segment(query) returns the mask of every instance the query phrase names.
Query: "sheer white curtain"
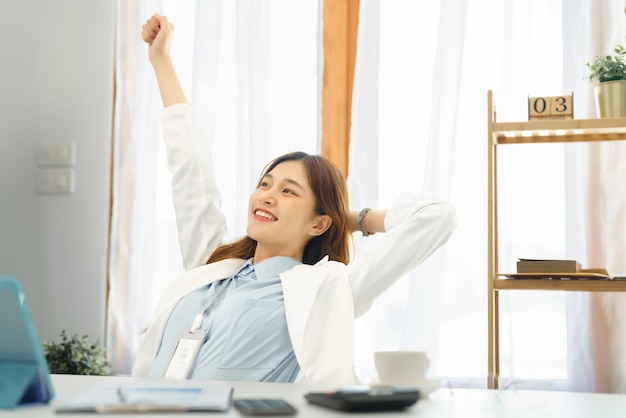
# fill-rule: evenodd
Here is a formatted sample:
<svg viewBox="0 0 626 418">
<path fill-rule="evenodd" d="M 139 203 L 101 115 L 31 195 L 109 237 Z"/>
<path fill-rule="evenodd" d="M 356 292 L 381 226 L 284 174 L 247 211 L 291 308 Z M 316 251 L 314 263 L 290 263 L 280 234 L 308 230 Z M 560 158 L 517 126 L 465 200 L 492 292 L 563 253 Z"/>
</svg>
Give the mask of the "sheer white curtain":
<svg viewBox="0 0 626 418">
<path fill-rule="evenodd" d="M 373 206 L 386 207 L 404 188 L 451 199 L 454 151 L 456 137 L 454 133 L 457 117 L 456 107 L 462 73 L 458 69 L 461 64 L 466 20 L 466 2 L 451 2 L 361 1 L 355 77 L 352 135 L 350 155 L 349 185 L 353 207 Z M 448 245 L 436 253 L 408 277 L 399 282 L 378 300 L 371 312 L 357 322 L 358 342 L 358 371 L 364 381 L 376 379 L 371 352 L 380 349 L 417 349 L 429 351 L 432 358 L 438 347 L 437 334 L 443 313 L 440 301 L 445 289 L 445 282 L 441 278 L 449 258 Z M 378 238 L 374 236 L 366 239 L 359 238 L 359 248 Z M 429 304 L 412 302 L 425 298 L 432 300 Z M 440 48 L 434 43 L 425 43 L 425 39 L 438 41 Z M 440 7 L 448 11 L 440 15 Z M 433 79 L 432 74 L 442 75 Z"/>
<path fill-rule="evenodd" d="M 405 188 L 449 198 L 459 213 L 459 227 L 447 245 L 425 264 L 395 286 L 375 304 L 374 310 L 359 322 L 358 372 L 366 379 L 376 379 L 371 351 L 388 348 L 429 350 L 432 362 L 430 376 L 448 379 L 452 385 L 485 385 L 487 344 L 486 287 L 486 91 L 493 88 L 499 121 L 527 120 L 527 96 L 575 93 L 576 117 L 586 117 L 591 87 L 582 80 L 593 44 L 596 52 L 608 52 L 623 36 L 623 1 L 497 0 L 474 2 L 451 0 L 417 2 L 406 0 L 362 0 L 357 54 L 349 184 L 355 205 L 387 205 L 394 194 Z M 623 259 L 595 260 L 587 254 L 623 254 L 623 250 L 602 252 L 607 246 L 573 248 L 586 242 L 623 243 L 624 230 L 613 231 L 624 197 L 610 194 L 610 216 L 601 217 L 587 207 L 590 174 L 581 174 L 579 162 L 592 158 L 592 167 L 608 167 L 594 185 L 623 180 L 619 158 L 608 159 L 621 145 L 614 145 L 598 159 L 584 146 L 549 145 L 503 147 L 500 152 L 500 267 L 514 270 L 516 257 L 575 257 L 583 261 L 624 271 Z M 559 389 L 624 391 L 614 383 L 624 381 L 624 333 L 612 332 L 623 324 L 624 304 L 617 303 L 621 295 L 581 295 L 562 292 L 501 292 L 501 359 L 504 384 Z M 587 376 L 613 382 L 612 388 L 588 382 Z M 604 329 L 601 346 L 595 343 L 598 328 Z M 584 216 L 586 228 L 580 229 L 576 216 Z M 612 218 L 610 224 L 597 225 L 598 220 Z M 600 351 L 611 354 L 604 364 Z"/>
<path fill-rule="evenodd" d="M 313 153 L 318 152 L 318 104 L 319 80 L 318 63 L 319 6 L 318 2 L 294 2 L 290 0 L 203 0 L 182 2 L 175 0 L 149 1 L 119 1 L 116 114 L 116 157 L 114 166 L 113 223 L 111 238 L 110 279 L 107 349 L 115 373 L 129 373 L 141 330 L 148 322 L 164 284 L 182 270 L 169 186 L 170 176 L 165 167 L 165 156 L 158 123 L 159 100 L 156 83 L 147 59 L 147 50 L 140 38 L 141 25 L 155 12 L 167 15 L 175 25 L 172 56 L 183 86 L 207 132 L 212 145 L 217 178 L 231 236 L 235 237 L 245 233 L 245 216 L 248 198 L 264 165 L 271 159 L 287 151 L 300 150 Z"/>
</svg>

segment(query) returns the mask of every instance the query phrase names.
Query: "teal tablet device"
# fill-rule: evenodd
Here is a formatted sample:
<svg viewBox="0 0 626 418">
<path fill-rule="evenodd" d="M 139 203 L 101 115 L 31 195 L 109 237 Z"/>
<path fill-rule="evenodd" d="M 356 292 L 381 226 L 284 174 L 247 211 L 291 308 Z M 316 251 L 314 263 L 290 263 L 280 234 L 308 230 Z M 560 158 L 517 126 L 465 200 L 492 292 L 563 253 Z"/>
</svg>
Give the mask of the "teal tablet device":
<svg viewBox="0 0 626 418">
<path fill-rule="evenodd" d="M 49 402 L 54 396 L 54 391 L 50 379 L 48 367 L 42 347 L 27 304 L 25 295 L 19 281 L 13 276 L 0 276 L 0 409 L 12 409 L 22 405 L 29 405 Z"/>
</svg>

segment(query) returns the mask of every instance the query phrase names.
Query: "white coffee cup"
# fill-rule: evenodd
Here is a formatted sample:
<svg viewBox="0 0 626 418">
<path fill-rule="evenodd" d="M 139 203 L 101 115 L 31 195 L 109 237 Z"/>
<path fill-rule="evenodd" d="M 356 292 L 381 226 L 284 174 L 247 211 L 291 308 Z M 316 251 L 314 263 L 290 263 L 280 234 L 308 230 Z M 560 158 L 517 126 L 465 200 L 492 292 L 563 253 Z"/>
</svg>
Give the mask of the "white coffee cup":
<svg viewBox="0 0 626 418">
<path fill-rule="evenodd" d="M 426 379 L 426 375 L 430 365 L 430 361 L 427 352 L 419 351 L 376 351 L 374 355 L 375 364 L 378 375 L 379 384 L 386 385 L 415 386 Z"/>
</svg>

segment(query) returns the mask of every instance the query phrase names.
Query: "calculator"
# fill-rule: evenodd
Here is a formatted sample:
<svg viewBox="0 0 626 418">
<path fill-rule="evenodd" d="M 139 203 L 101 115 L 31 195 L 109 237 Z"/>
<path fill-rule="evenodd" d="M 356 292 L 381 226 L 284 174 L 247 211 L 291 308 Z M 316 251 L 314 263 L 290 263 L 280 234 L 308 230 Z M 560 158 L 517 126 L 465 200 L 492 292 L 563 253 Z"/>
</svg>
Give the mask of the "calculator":
<svg viewBox="0 0 626 418">
<path fill-rule="evenodd" d="M 402 387 L 398 386 L 380 387 L 366 387 L 358 386 L 335 391 L 325 392 L 311 392 L 306 394 L 305 397 L 309 403 L 341 411 L 356 412 L 389 411 L 396 411 L 404 409 L 413 405 L 420 399 L 420 391 L 415 387 Z"/>
</svg>

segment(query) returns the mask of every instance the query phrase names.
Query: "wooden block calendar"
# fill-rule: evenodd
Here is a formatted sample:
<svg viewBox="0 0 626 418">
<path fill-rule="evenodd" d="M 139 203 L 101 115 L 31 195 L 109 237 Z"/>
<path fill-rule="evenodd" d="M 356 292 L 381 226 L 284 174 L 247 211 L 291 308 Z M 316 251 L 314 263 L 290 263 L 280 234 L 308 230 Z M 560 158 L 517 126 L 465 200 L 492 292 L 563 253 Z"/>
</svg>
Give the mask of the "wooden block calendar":
<svg viewBox="0 0 626 418">
<path fill-rule="evenodd" d="M 528 120 L 549 119 L 572 119 L 574 106 L 573 101 L 573 93 L 569 95 L 544 97 L 528 97 Z"/>
</svg>

